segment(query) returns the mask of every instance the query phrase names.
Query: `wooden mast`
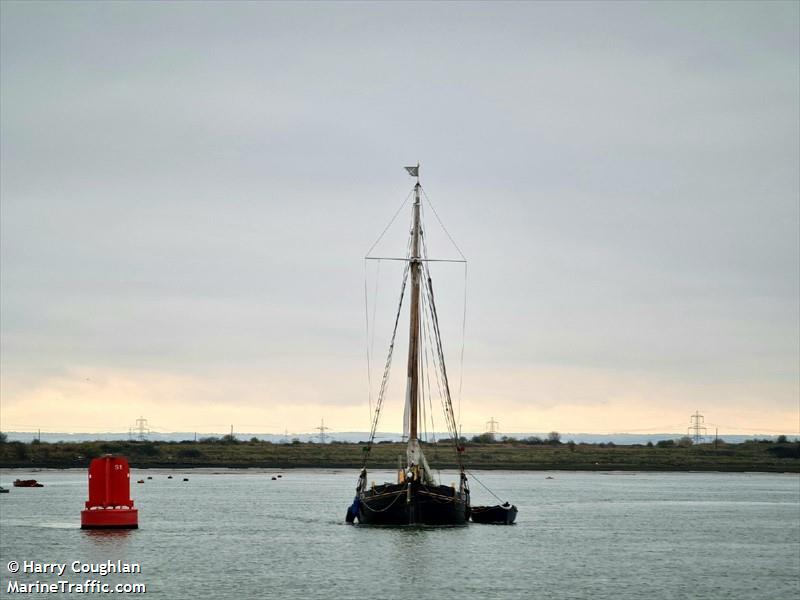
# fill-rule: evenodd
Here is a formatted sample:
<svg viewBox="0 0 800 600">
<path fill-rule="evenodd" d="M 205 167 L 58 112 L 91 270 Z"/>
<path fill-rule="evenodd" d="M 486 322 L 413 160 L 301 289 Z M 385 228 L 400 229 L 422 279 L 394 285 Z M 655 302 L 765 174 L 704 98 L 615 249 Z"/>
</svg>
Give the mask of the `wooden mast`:
<svg viewBox="0 0 800 600">
<path fill-rule="evenodd" d="M 410 313 L 410 330 L 409 335 L 407 395 L 409 399 L 409 443 L 416 446 L 418 435 L 418 386 L 420 317 L 419 313 L 420 287 L 420 236 L 421 232 L 420 219 L 420 188 L 419 179 L 414 187 L 415 199 L 413 207 L 413 217 L 412 240 L 410 260 L 411 280 Z"/>
</svg>

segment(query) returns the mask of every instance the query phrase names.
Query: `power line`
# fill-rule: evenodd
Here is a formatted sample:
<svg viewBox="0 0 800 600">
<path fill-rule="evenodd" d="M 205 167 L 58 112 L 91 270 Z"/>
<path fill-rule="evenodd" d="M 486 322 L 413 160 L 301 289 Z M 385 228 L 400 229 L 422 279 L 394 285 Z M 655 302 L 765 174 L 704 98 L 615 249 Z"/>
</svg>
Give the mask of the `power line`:
<svg viewBox="0 0 800 600">
<path fill-rule="evenodd" d="M 707 433 L 707 429 L 704 423 L 704 416 L 699 413 L 698 411 L 690 417 L 692 423 L 687 430 L 695 444 L 700 443 L 703 441 Z"/>
<path fill-rule="evenodd" d="M 150 432 L 146 419 L 140 416 L 136 421 L 135 427 L 139 441 L 145 441 Z"/>
<path fill-rule="evenodd" d="M 331 428 L 324 426 L 324 419 L 321 419 L 321 425 L 313 429 L 320 431 L 319 436 L 318 436 L 321 444 L 325 444 L 328 436 L 325 433 L 326 430 L 331 430 Z"/>
<path fill-rule="evenodd" d="M 486 433 L 490 435 L 494 439 L 497 433 L 499 433 L 499 422 L 492 417 L 490 419 L 486 424 Z"/>
</svg>

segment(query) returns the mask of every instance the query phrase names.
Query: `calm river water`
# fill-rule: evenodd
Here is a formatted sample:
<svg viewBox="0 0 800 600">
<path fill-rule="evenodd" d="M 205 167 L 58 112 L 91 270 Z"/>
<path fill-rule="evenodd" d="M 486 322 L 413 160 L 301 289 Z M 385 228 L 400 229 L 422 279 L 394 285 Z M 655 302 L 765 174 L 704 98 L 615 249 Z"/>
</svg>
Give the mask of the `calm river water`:
<svg viewBox="0 0 800 600">
<path fill-rule="evenodd" d="M 175 600 L 194 598 L 237 599 L 262 598 L 511 599 L 522 598 L 772 599 L 800 597 L 800 475 L 688 473 L 475 472 L 479 479 L 519 507 L 518 523 L 512 527 L 480 525 L 445 529 L 384 529 L 345 525 L 344 516 L 356 483 L 357 470 L 227 471 L 133 471 L 132 480 L 153 476 L 143 484 L 132 484 L 132 495 L 140 511 L 140 530 L 112 534 L 79 530 L 79 513 L 86 498 L 85 471 L 4 471 L 0 476 L 0 485 L 9 488 L 14 478 L 36 478 L 46 485 L 40 489 L 15 489 L 0 496 L 0 597 L 63 597 L 69 594 L 8 594 L 9 581 L 84 582 L 88 576 L 67 572 L 64 576 L 10 574 L 8 561 L 97 563 L 109 560 L 141 564 L 141 574 L 93 577 L 109 583 L 145 583 L 148 597 Z M 480 485 L 472 481 L 473 504 L 496 503 Z M 391 472 L 374 471 L 371 480 L 393 479 Z M 456 479 L 444 474 L 443 483 Z"/>
</svg>

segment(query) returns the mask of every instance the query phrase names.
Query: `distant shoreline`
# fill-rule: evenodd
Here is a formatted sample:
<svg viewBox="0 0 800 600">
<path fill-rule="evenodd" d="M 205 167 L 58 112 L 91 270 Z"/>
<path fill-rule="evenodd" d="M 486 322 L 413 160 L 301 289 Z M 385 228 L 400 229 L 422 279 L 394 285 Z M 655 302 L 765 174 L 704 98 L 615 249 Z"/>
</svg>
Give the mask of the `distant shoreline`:
<svg viewBox="0 0 800 600">
<path fill-rule="evenodd" d="M 611 473 L 615 472 L 640 473 L 724 473 L 792 475 L 800 475 L 800 468 L 776 468 L 746 469 L 734 468 L 730 469 L 712 468 L 643 468 L 639 467 L 621 468 L 569 468 L 561 466 L 556 468 L 492 468 L 467 466 L 467 470 L 486 472 L 487 471 L 531 473 L 540 472 L 588 472 Z M 342 471 L 347 470 L 359 471 L 360 467 L 351 467 L 320 465 L 298 466 L 285 467 L 254 465 L 240 466 L 218 465 L 185 465 L 177 464 L 169 466 L 141 466 L 131 465 L 132 469 L 143 471 L 207 471 L 228 470 L 232 474 L 249 470 L 261 473 L 300 470 Z M 38 466 L 34 465 L 16 466 L 0 465 L 0 472 L 9 471 L 29 472 L 50 471 L 86 471 L 86 467 L 64 466 Z M 387 468 L 368 465 L 368 471 L 391 471 Z M 443 467 L 440 471 L 455 471 L 451 468 Z"/>
<path fill-rule="evenodd" d="M 800 442 L 753 441 L 739 444 L 689 444 L 636 445 L 548 443 L 537 444 L 511 443 L 465 444 L 464 463 L 468 469 L 484 470 L 534 471 L 748 472 L 800 473 Z M 113 442 L 41 443 L 0 442 L 0 469 L 55 469 L 86 468 L 93 457 L 109 453 L 126 456 L 133 468 L 142 469 L 361 469 L 365 445 L 340 443 L 322 445 L 310 443 L 276 444 L 258 441 L 174 442 Z M 367 464 L 370 469 L 393 470 L 405 452 L 405 445 L 400 443 L 381 443 L 373 446 Z M 434 469 L 453 470 L 458 466 L 452 444 L 425 445 L 426 456 Z"/>
<path fill-rule="evenodd" d="M 131 441 L 137 432 L 117 433 L 111 432 L 83 433 L 21 431 L 4 431 L 7 441 L 16 441 L 27 443 L 34 439 L 40 439 L 43 443 L 117 442 Z M 591 444 L 611 443 L 619 445 L 632 445 L 678 439 L 687 434 L 675 432 L 667 432 L 640 434 L 617 433 L 613 434 L 600 434 L 580 432 L 560 432 L 560 441 Z M 275 444 L 286 444 L 296 440 L 302 443 L 318 443 L 320 434 L 303 433 L 289 434 L 248 433 L 239 431 L 234 435 L 238 440 L 243 441 L 254 439 Z M 152 432 L 146 435 L 149 442 L 188 442 L 227 438 L 230 433 L 160 432 Z M 745 435 L 740 434 L 722 433 L 718 437 L 730 444 L 742 443 L 754 438 L 775 441 L 779 438 L 779 434 L 753 433 Z M 328 436 L 329 442 L 342 443 L 362 443 L 369 438 L 369 432 L 357 432 L 339 431 Z M 497 438 L 520 441 L 537 437 L 545 441 L 551 432 L 516 433 L 512 432 L 505 432 Z M 402 433 L 380 432 L 376 434 L 376 442 L 403 442 Z M 464 432 L 463 436 L 469 440 L 482 435 L 481 433 Z M 448 433 L 438 432 L 434 435 L 439 439 L 448 438 Z M 800 439 L 800 433 L 786 434 L 790 438 Z M 714 435 L 704 438 L 709 442 L 713 440 Z"/>
</svg>

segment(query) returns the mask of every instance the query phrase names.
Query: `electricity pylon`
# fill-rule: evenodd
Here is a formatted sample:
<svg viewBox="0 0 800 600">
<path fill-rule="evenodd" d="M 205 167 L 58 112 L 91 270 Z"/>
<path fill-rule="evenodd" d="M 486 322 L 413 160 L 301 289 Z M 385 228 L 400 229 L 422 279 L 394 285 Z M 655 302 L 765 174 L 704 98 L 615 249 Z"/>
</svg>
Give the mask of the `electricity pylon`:
<svg viewBox="0 0 800 600">
<path fill-rule="evenodd" d="M 697 410 L 696 413 L 690 416 L 691 424 L 688 429 L 687 432 L 690 436 L 695 444 L 702 442 L 707 433 L 707 429 L 704 423 L 704 416 L 699 413 Z"/>
</svg>

